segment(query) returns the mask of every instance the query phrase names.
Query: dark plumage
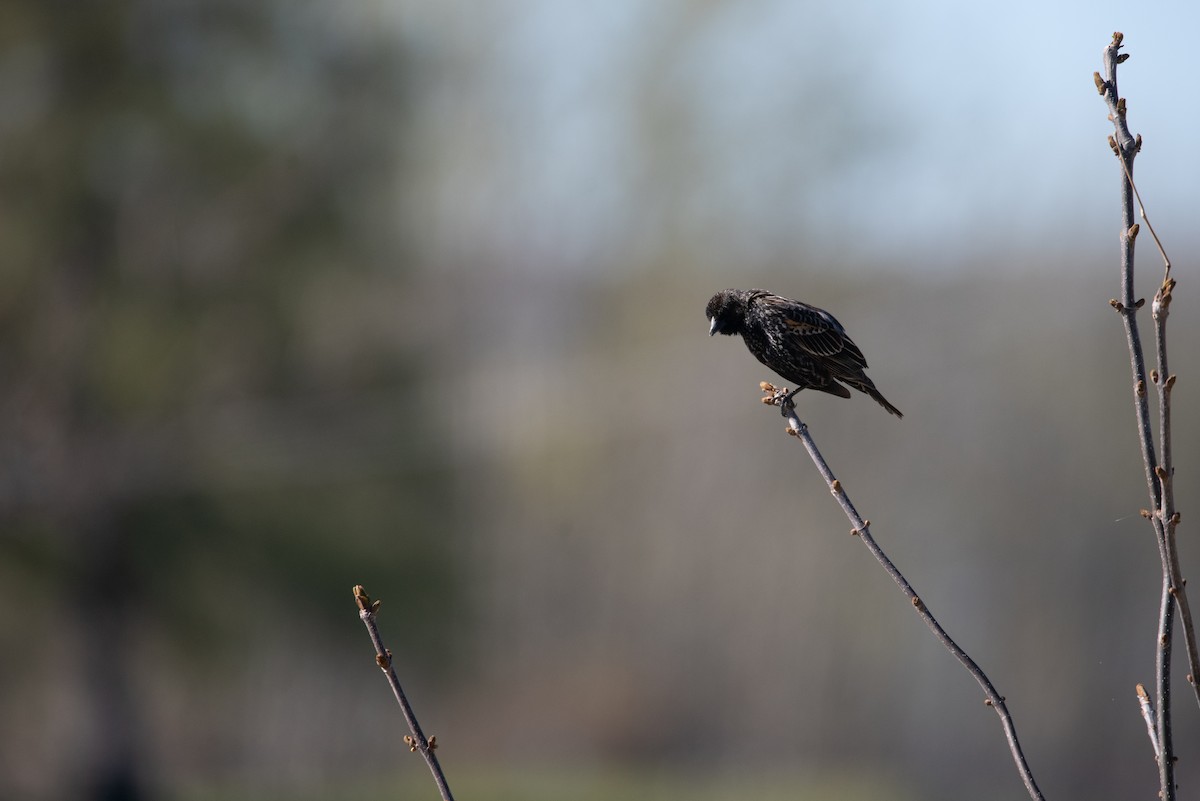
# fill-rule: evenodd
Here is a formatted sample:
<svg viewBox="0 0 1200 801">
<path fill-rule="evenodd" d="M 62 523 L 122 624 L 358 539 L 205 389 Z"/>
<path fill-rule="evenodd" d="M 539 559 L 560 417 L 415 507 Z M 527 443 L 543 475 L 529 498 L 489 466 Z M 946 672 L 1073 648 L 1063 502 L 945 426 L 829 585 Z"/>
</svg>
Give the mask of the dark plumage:
<svg viewBox="0 0 1200 801">
<path fill-rule="evenodd" d="M 715 294 L 707 304 L 706 314 L 710 322 L 710 334 L 741 335 L 750 352 L 760 361 L 787 381 L 797 385 L 788 397 L 803 389 L 815 389 L 845 398 L 852 397 L 846 385 L 869 395 L 892 414 L 902 418 L 902 413 L 881 395 L 865 372 L 867 363 L 862 353 L 835 318 L 822 309 L 758 289 L 746 290 L 729 289 Z"/>
</svg>

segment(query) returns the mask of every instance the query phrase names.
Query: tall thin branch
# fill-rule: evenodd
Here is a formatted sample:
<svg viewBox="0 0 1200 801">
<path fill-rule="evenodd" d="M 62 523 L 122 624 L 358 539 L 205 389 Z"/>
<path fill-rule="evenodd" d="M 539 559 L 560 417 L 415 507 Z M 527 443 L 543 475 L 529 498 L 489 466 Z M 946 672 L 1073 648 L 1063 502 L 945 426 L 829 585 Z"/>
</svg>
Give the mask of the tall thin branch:
<svg viewBox="0 0 1200 801">
<path fill-rule="evenodd" d="M 1014 762 L 1029 795 L 1035 801 L 1040 801 L 1044 798 L 1038 787 L 1020 746 L 1014 722 L 1001 695 L 981 668 L 945 631 L 909 582 L 884 552 L 871 535 L 869 521 L 862 518 L 849 498 L 841 483 L 835 476 L 817 447 L 806 425 L 799 419 L 791 402 L 787 400 L 781 409 L 788 422 L 788 433 L 797 437 L 803 444 L 814 464 L 851 523 L 852 530 L 897 585 L 938 640 L 966 669 L 984 691 L 986 705 L 991 706 L 999 717 Z M 764 382 L 762 387 L 767 396 L 763 400 L 774 405 L 783 404 L 786 390 L 778 389 Z"/>
<path fill-rule="evenodd" d="M 386 676 L 412 734 L 404 738 L 411 751 L 419 751 L 430 769 L 443 801 L 454 801 L 435 751 L 437 747 L 436 737 L 426 738 L 404 693 L 394 669 L 391 652 L 384 645 L 379 632 L 376 618 L 381 602 L 372 600 L 361 585 L 355 585 L 354 590 L 355 599 L 360 611 L 360 617 L 364 623 L 377 653 L 376 662 Z"/>
<path fill-rule="evenodd" d="M 1134 297 L 1135 241 L 1139 230 L 1134 215 L 1133 163 L 1142 141 L 1131 134 L 1127 123 L 1125 99 L 1120 98 L 1117 81 L 1117 66 L 1129 57 L 1119 52 L 1124 36 L 1117 31 L 1103 53 L 1105 78 L 1094 76 L 1097 88 L 1108 105 L 1115 132 L 1108 140 L 1122 167 L 1121 180 L 1122 227 L 1120 236 L 1121 254 L 1121 300 L 1110 302 L 1123 319 L 1131 361 L 1137 429 L 1152 511 L 1148 515 L 1155 531 L 1162 565 L 1162 586 L 1155 652 L 1155 696 L 1157 756 L 1161 800 L 1175 800 L 1174 764 L 1170 709 L 1171 695 L 1170 657 L 1172 652 L 1174 602 L 1172 598 L 1165 529 L 1159 516 L 1162 500 L 1161 486 L 1156 474 L 1158 466 L 1150 418 L 1146 366 L 1136 314 L 1145 301 Z"/>
<path fill-rule="evenodd" d="M 1162 575 L 1159 617 L 1155 649 L 1156 691 L 1153 716 L 1147 717 L 1147 724 L 1154 723 L 1153 742 L 1159 767 L 1160 798 L 1170 801 L 1176 797 L 1171 717 L 1171 664 L 1175 613 L 1178 609 L 1190 668 L 1187 678 L 1200 705 L 1200 658 L 1176 548 L 1176 529 L 1180 518 L 1174 506 L 1170 400 L 1176 377 L 1168 372 L 1166 324 L 1174 284 L 1170 261 L 1149 219 L 1133 178 L 1133 162 L 1142 145 L 1141 136 L 1133 136 L 1128 128 L 1126 100 L 1120 96 L 1117 81 L 1117 66 L 1129 58 L 1120 51 L 1124 36 L 1117 31 L 1103 53 L 1105 76 L 1094 73 L 1096 87 L 1108 106 L 1115 131 L 1108 141 L 1121 166 L 1122 207 L 1121 252 L 1121 299 L 1110 303 L 1121 315 L 1125 327 L 1132 368 L 1136 423 L 1152 510 L 1142 512 L 1150 520 L 1158 545 Z M 1157 459 L 1150 420 L 1146 367 L 1136 314 L 1145 301 L 1134 297 L 1134 247 L 1140 227 L 1135 220 L 1135 203 L 1164 261 L 1164 278 L 1152 304 L 1156 347 L 1156 366 L 1149 378 L 1156 385 L 1159 416 L 1159 446 Z M 1148 700 L 1139 684 L 1139 700 L 1145 712 Z"/>
</svg>

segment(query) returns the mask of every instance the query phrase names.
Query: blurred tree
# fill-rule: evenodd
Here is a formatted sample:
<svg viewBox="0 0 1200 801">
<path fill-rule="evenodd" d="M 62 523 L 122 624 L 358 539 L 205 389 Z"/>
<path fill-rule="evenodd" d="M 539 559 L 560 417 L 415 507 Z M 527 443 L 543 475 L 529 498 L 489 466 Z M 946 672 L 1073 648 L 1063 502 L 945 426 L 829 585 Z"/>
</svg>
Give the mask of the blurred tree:
<svg viewBox="0 0 1200 801">
<path fill-rule="evenodd" d="M 38 707 L 38 721 L 3 713 L 4 741 L 32 743 L 1 758 L 19 785 L 98 799 L 144 799 L 154 781 L 146 765 L 161 763 L 140 678 L 157 671 L 138 656 L 168 645 L 188 662 L 217 658 L 263 629 L 264 617 L 286 605 L 305 613 L 351 614 L 349 587 L 360 580 L 379 593 L 401 579 L 420 609 L 407 623 L 437 628 L 449 600 L 449 537 L 429 537 L 446 497 L 444 474 L 428 467 L 434 439 L 415 383 L 427 366 L 404 342 L 389 300 L 405 290 L 405 244 L 391 215 L 402 172 L 409 85 L 393 36 L 368 20 L 319 4 L 131 0 L 115 3 L 14 2 L 0 8 L 0 264 L 0 521 L 0 571 L 8 615 L 0 632 L 22 644 L 26 659 L 0 668 L 5 684 L 68 700 Z M 151 681 L 180 697 L 195 693 L 186 671 Z M 79 775 L 51 771 L 48 764 L 76 765 Z"/>
</svg>

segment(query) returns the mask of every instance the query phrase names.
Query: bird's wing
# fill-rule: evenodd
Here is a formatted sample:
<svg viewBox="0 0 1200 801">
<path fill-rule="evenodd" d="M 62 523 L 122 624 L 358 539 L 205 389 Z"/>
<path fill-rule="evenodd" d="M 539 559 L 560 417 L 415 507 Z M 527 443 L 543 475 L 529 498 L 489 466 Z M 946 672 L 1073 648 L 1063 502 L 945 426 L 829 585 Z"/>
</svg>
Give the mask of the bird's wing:
<svg viewBox="0 0 1200 801">
<path fill-rule="evenodd" d="M 784 324 L 784 336 L 787 342 L 832 366 L 838 365 L 853 373 L 863 369 L 867 366 L 862 352 L 849 337 L 840 323 L 828 312 L 805 303 L 776 296 L 768 301 L 782 313 Z"/>
</svg>

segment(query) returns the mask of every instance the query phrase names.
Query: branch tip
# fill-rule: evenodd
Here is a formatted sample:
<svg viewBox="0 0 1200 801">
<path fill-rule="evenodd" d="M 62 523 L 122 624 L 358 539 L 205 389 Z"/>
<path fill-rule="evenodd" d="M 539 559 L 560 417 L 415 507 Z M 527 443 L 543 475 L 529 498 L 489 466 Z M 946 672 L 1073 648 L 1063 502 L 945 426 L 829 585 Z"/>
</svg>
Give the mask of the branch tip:
<svg viewBox="0 0 1200 801">
<path fill-rule="evenodd" d="M 385 645 L 379 633 L 376 615 L 382 603 L 378 600 L 372 601 L 362 585 L 355 585 L 353 591 L 360 613 L 360 617 L 366 628 L 376 651 L 375 660 L 378 667 L 383 671 L 411 733 L 403 738 L 411 752 L 419 751 L 432 774 L 442 801 L 454 801 L 437 756 L 433 752 L 436 747 L 436 737 L 427 738 L 423 734 L 394 669 L 392 652 Z"/>
<path fill-rule="evenodd" d="M 362 585 L 355 585 L 354 590 L 355 600 L 360 610 L 360 613 L 365 613 L 373 616 L 377 615 L 382 603 L 381 599 L 372 601 Z"/>
</svg>

